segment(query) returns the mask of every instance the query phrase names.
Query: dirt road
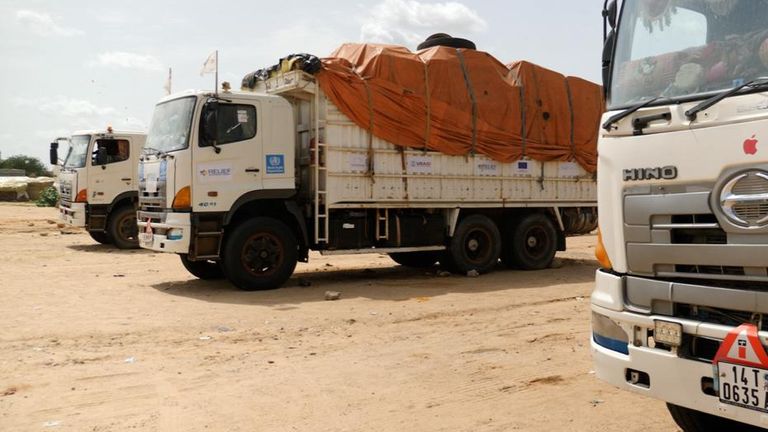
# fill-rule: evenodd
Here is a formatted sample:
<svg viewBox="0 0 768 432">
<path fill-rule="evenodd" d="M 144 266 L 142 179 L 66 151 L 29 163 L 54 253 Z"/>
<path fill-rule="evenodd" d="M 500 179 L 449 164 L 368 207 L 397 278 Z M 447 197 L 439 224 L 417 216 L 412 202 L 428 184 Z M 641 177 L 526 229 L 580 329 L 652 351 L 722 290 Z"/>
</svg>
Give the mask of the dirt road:
<svg viewBox="0 0 768 432">
<path fill-rule="evenodd" d="M 590 371 L 589 336 L 589 297 L 595 264 L 592 258 L 593 236 L 569 239 L 570 252 L 557 255 L 556 268 L 538 272 L 500 271 L 477 278 L 446 277 L 396 266 L 387 256 L 311 257 L 283 289 L 263 292 L 239 292 L 225 282 L 200 282 L 186 273 L 175 255 L 119 250 L 95 244 L 85 232 L 62 234 L 55 224 L 56 210 L 0 203 L 0 431 L 623 431 L 677 431 L 661 402 L 622 392 L 598 381 Z M 341 291 L 341 301 L 324 301 L 325 290 Z M 310 287 L 299 286 L 299 277 L 311 282 Z"/>
</svg>

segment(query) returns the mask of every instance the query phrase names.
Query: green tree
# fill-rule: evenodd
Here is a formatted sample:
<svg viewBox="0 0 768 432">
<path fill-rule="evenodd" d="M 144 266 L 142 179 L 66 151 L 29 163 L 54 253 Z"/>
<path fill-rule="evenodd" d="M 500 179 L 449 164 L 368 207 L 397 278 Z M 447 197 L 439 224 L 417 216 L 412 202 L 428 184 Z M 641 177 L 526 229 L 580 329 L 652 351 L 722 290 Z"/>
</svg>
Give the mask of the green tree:
<svg viewBox="0 0 768 432">
<path fill-rule="evenodd" d="M 33 177 L 42 176 L 51 176 L 52 174 L 46 167 L 40 159 L 34 157 L 22 155 L 16 155 L 0 161 L 0 168 L 17 169 L 23 169 L 27 176 Z"/>
</svg>

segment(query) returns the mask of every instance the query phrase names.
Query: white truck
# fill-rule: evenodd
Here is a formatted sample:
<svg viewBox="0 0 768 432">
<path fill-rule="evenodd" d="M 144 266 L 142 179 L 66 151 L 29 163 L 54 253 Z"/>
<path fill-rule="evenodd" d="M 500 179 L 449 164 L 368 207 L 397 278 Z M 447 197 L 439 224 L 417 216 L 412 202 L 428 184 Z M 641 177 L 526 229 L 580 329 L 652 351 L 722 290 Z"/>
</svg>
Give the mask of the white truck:
<svg viewBox="0 0 768 432">
<path fill-rule="evenodd" d="M 138 248 L 138 239 L 136 222 L 137 182 L 138 157 L 142 151 L 146 137 L 145 133 L 124 131 L 113 131 L 111 127 L 104 130 L 77 131 L 70 138 L 59 138 L 50 144 L 50 164 L 60 166 L 58 177 L 60 200 L 59 208 L 61 221 L 74 227 L 84 227 L 92 238 L 101 244 L 112 244 L 121 249 Z M 58 149 L 60 141 L 67 141 L 69 145 L 63 161 L 59 160 Z"/>
<path fill-rule="evenodd" d="M 685 431 L 740 431 L 768 429 L 768 358 L 765 347 L 768 342 L 768 276 L 768 149 L 763 146 L 768 134 L 768 0 L 624 0 L 618 20 L 615 0 L 606 5 L 604 14 L 607 33 L 603 61 L 607 107 L 598 144 L 599 243 L 595 253 L 601 264 L 591 299 L 592 321 L 591 346 L 596 376 L 618 387 L 665 401 L 674 420 Z"/>
<path fill-rule="evenodd" d="M 459 272 L 492 270 L 499 260 L 525 270 L 548 267 L 556 251 L 565 249 L 565 235 L 588 232 L 596 227 L 596 192 L 594 176 L 573 162 L 521 160 L 503 164 L 482 155 L 451 156 L 434 151 L 399 148 L 370 134 L 351 121 L 327 98 L 313 76 L 298 69 L 268 79 L 251 91 L 213 93 L 189 92 L 168 96 L 157 104 L 141 159 L 138 221 L 142 248 L 179 254 L 183 265 L 198 278 L 226 277 L 236 286 L 245 290 L 276 288 L 287 281 L 298 261 L 307 261 L 309 249 L 325 254 L 387 253 L 400 265 L 430 267 L 438 261 Z"/>
</svg>

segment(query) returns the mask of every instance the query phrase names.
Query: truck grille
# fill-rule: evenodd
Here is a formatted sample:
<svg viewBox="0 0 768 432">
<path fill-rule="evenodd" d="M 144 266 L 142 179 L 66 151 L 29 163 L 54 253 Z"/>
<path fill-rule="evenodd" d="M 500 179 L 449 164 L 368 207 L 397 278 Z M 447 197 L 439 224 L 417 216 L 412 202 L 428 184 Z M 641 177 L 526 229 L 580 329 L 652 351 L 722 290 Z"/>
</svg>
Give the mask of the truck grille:
<svg viewBox="0 0 768 432">
<path fill-rule="evenodd" d="M 167 200 L 168 166 L 168 161 L 166 159 L 146 161 L 143 158 L 139 168 L 138 197 L 139 211 L 149 213 L 163 213 L 168 205 Z M 145 167 L 150 165 L 158 170 L 156 181 L 157 182 L 153 192 L 147 191 L 147 182 L 145 176 Z"/>
<path fill-rule="evenodd" d="M 658 193 L 653 192 L 654 188 L 628 190 L 624 198 L 624 230 L 629 271 L 634 274 L 660 277 L 712 279 L 759 282 L 768 281 L 768 232 L 749 232 L 724 229 L 709 205 L 712 186 L 682 186 L 678 190 L 660 189 Z M 733 210 L 750 217 L 759 217 L 768 204 L 745 204 L 746 208 Z M 760 182 L 743 180 L 734 188 L 734 192 L 740 193 L 764 187 Z"/>
<path fill-rule="evenodd" d="M 71 183 L 67 182 L 62 182 L 59 187 L 60 189 L 60 194 L 61 200 L 67 202 L 71 202 L 72 200 L 72 187 Z"/>
<path fill-rule="evenodd" d="M 729 210 L 736 219 L 749 226 L 758 226 L 764 223 L 768 217 L 768 173 L 761 171 L 755 171 L 753 170 L 736 177 L 735 181 L 730 188 L 730 192 L 725 192 L 721 199 L 725 199 L 734 202 L 729 205 Z"/>
<path fill-rule="evenodd" d="M 736 266 L 726 266 L 704 265 L 691 265 L 679 264 L 675 266 L 675 271 L 681 273 L 692 273 L 704 275 L 741 276 L 745 276 L 746 272 L 744 267 Z"/>
<path fill-rule="evenodd" d="M 157 188 L 156 192 L 146 192 L 146 181 L 139 181 L 139 210 L 149 212 L 161 212 L 165 211 L 167 201 L 166 198 L 166 180 L 162 180 L 157 182 Z"/>
</svg>

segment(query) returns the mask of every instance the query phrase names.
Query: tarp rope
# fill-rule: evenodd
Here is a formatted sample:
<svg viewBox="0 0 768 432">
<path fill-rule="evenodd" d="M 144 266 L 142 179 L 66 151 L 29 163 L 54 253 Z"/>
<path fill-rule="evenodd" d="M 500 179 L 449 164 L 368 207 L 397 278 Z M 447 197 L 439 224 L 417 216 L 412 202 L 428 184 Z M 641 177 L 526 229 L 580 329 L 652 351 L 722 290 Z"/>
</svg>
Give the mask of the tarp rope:
<svg viewBox="0 0 768 432">
<path fill-rule="evenodd" d="M 571 87 L 566 79 L 564 82 L 566 89 L 570 119 L 570 138 L 569 136 L 570 143 L 570 147 L 571 151 L 570 160 L 576 160 L 576 156 L 577 152 L 575 145 L 574 136 L 574 120 L 575 122 Z"/>
<path fill-rule="evenodd" d="M 471 105 L 472 113 L 472 143 L 470 153 L 473 157 L 475 155 L 475 151 L 477 140 L 477 103 L 474 91 L 461 49 L 456 48 L 456 50 L 466 85 L 470 98 L 472 106 Z"/>
</svg>

